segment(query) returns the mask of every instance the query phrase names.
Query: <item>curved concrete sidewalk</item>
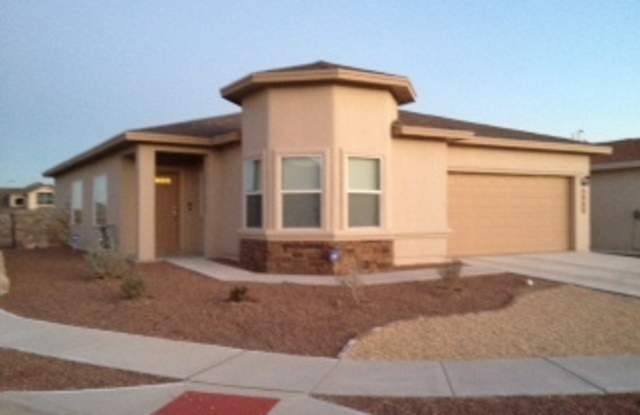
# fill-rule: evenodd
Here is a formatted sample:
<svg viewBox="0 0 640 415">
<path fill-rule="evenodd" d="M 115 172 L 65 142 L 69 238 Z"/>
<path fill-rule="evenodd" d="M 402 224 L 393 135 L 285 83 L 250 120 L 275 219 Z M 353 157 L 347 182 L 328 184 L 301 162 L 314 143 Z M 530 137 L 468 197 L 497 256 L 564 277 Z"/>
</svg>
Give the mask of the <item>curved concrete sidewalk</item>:
<svg viewBox="0 0 640 415">
<path fill-rule="evenodd" d="M 298 394 L 357 395 L 399 397 L 422 397 L 599 394 L 640 391 L 640 356 L 503 359 L 472 361 L 373 362 L 317 357 L 309 357 L 254 351 L 83 328 L 23 318 L 0 310 L 0 347 L 101 366 L 175 378 L 183 381 L 212 386 L 241 388 L 247 392 L 270 391 Z"/>
<path fill-rule="evenodd" d="M 171 402 L 186 392 L 200 392 L 231 395 L 247 395 L 248 391 L 243 389 L 224 387 L 188 382 L 178 382 L 166 384 L 130 387 L 60 391 L 28 392 L 8 392 L 0 393 L 0 415 L 129 415 L 152 414 Z M 262 391 L 251 391 L 252 397 L 277 399 L 278 403 L 269 411 L 269 415 L 327 415 L 365 415 L 364 413 L 315 399 L 302 394 Z"/>
<path fill-rule="evenodd" d="M 305 285 L 339 286 L 344 283 L 339 276 L 298 275 L 258 273 L 217 262 L 201 257 L 171 257 L 163 260 L 172 264 L 211 278 L 221 281 L 232 282 L 250 282 L 276 284 L 287 283 Z M 366 285 L 375 285 L 437 280 L 442 278 L 437 268 L 419 268 L 421 269 L 402 270 L 365 274 L 358 276 L 359 283 Z M 482 265 L 465 265 L 461 271 L 461 277 L 468 277 L 486 275 L 501 272 L 498 268 Z"/>
</svg>

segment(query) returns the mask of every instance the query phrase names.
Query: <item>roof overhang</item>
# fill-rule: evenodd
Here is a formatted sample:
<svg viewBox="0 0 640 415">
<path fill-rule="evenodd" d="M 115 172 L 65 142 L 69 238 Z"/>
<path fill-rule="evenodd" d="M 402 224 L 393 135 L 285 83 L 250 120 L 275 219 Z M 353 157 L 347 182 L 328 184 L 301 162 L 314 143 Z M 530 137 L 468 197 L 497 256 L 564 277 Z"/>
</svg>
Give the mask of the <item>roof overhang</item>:
<svg viewBox="0 0 640 415">
<path fill-rule="evenodd" d="M 401 138 L 410 138 L 429 139 L 449 141 L 456 141 L 473 138 L 474 132 L 466 130 L 458 130 L 437 128 L 417 126 L 405 125 L 394 123 L 392 130 L 394 136 Z"/>
<path fill-rule="evenodd" d="M 244 97 L 251 93 L 268 86 L 279 86 L 305 84 L 330 83 L 338 83 L 364 86 L 389 90 L 399 104 L 414 102 L 416 98 L 416 93 L 408 77 L 364 72 L 340 68 L 331 68 L 300 71 L 260 72 L 251 74 L 222 88 L 220 92 L 225 99 L 240 105 Z"/>
<path fill-rule="evenodd" d="M 145 143 L 150 144 L 167 145 L 207 147 L 216 147 L 240 141 L 241 137 L 240 131 L 234 131 L 227 133 L 214 136 L 209 138 L 156 133 L 137 132 L 126 132 L 118 135 L 76 156 L 45 171 L 43 175 L 47 177 L 55 177 L 73 168 L 103 157 L 131 145 Z"/>
<path fill-rule="evenodd" d="M 536 151 L 561 152 L 568 153 L 577 153 L 593 155 L 612 154 L 612 147 L 608 146 L 566 142 L 542 141 L 488 137 L 475 135 L 474 131 L 445 129 L 406 125 L 395 122 L 393 126 L 392 131 L 394 136 L 398 138 L 428 139 L 431 140 L 444 140 L 456 145 L 517 149 Z"/>
<path fill-rule="evenodd" d="M 592 164 L 591 169 L 593 171 L 607 171 L 620 170 L 633 169 L 640 168 L 640 160 L 632 160 L 630 161 L 612 162 L 604 163 Z"/>
</svg>

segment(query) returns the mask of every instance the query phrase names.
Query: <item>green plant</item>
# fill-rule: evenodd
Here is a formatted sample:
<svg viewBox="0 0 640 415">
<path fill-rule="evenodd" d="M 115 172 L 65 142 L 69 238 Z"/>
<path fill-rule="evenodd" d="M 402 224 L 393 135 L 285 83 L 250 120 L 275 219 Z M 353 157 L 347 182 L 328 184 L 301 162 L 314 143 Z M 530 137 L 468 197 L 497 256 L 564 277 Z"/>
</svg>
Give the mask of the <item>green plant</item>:
<svg viewBox="0 0 640 415">
<path fill-rule="evenodd" d="M 98 279 L 109 279 L 113 278 L 117 279 L 121 279 L 131 275 L 132 271 L 132 265 L 125 256 L 116 251 L 99 248 L 88 252 L 85 256 L 85 260 L 92 274 L 92 276 Z"/>
<path fill-rule="evenodd" d="M 122 292 L 126 299 L 134 299 L 138 298 L 143 295 L 146 290 L 146 286 L 145 282 L 141 277 L 137 276 L 127 276 L 122 282 L 120 287 Z"/>
<path fill-rule="evenodd" d="M 248 300 L 248 288 L 245 286 L 236 286 L 230 289 L 228 296 L 227 301 L 232 302 L 243 302 Z"/>
</svg>

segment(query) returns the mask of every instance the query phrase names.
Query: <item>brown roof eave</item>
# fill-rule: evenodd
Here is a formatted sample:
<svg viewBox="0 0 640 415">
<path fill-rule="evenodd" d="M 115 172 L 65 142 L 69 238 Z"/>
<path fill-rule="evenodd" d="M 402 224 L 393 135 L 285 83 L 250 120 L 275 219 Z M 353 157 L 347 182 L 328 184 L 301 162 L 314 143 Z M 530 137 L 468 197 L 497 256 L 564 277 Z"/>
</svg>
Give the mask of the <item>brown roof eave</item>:
<svg viewBox="0 0 640 415">
<path fill-rule="evenodd" d="M 241 135 L 239 131 L 233 131 L 208 138 L 158 133 L 152 132 L 132 131 L 120 134 L 44 172 L 43 175 L 47 177 L 55 177 L 69 170 L 106 156 L 129 146 L 145 143 L 163 145 L 209 147 L 218 146 L 240 141 Z"/>
<path fill-rule="evenodd" d="M 43 172 L 43 176 L 54 178 L 72 168 L 82 165 L 99 158 L 103 157 L 107 154 L 128 145 L 126 138 L 126 133 L 121 133 L 117 135 L 61 163 Z"/>
</svg>

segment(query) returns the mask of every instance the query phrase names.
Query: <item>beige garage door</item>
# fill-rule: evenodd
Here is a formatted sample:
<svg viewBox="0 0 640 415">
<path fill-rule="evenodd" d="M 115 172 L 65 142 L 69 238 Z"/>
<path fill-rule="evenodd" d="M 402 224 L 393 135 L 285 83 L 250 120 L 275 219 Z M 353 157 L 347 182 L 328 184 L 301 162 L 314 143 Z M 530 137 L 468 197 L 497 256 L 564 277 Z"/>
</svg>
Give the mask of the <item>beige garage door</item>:
<svg viewBox="0 0 640 415">
<path fill-rule="evenodd" d="M 449 225 L 452 231 L 449 240 L 449 252 L 451 256 L 495 254 L 534 252 L 561 251 L 571 249 L 571 220 L 570 183 L 568 178 L 541 176 L 521 176 L 478 174 L 449 174 L 448 199 Z"/>
</svg>

